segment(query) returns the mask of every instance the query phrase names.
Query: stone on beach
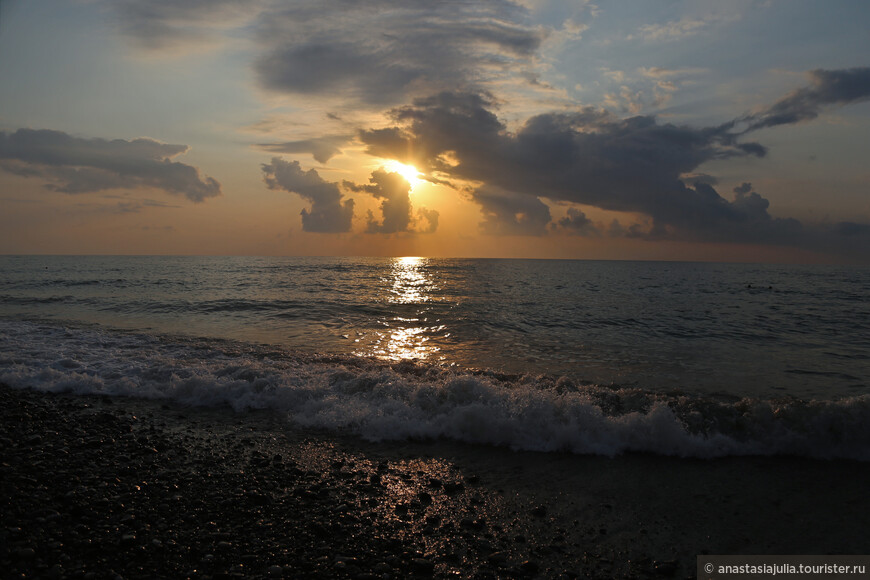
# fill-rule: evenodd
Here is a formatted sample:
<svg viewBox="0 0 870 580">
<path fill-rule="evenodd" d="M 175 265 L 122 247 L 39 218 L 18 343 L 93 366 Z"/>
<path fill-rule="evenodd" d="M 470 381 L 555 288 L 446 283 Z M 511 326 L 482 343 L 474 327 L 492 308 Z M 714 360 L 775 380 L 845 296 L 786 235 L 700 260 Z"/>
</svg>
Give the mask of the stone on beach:
<svg viewBox="0 0 870 580">
<path fill-rule="evenodd" d="M 416 575 L 479 577 L 635 576 L 682 577 L 694 574 L 695 556 L 701 553 L 861 553 L 868 535 L 857 514 L 870 511 L 863 484 L 870 476 L 870 463 L 761 457 L 702 461 L 644 455 L 609 458 L 529 453 L 440 442 L 367 443 L 344 435 L 295 429 L 280 415 L 268 412 L 235 413 L 229 409 L 194 409 L 155 401 L 43 393 L 0 386 L 0 537 L 0 568 L 11 577 L 182 577 L 190 572 L 209 577 L 401 578 Z"/>
</svg>

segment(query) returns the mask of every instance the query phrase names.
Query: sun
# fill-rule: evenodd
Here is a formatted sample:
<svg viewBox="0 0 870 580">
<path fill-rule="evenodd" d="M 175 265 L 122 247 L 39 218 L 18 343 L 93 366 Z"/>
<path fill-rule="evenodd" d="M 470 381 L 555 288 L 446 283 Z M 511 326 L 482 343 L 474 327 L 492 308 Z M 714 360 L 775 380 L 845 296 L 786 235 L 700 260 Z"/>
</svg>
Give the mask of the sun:
<svg viewBox="0 0 870 580">
<path fill-rule="evenodd" d="M 424 181 L 424 180 L 419 177 L 422 175 L 413 165 L 404 164 L 394 160 L 390 160 L 383 166 L 388 172 L 397 173 L 401 175 L 408 181 L 412 189 Z"/>
</svg>

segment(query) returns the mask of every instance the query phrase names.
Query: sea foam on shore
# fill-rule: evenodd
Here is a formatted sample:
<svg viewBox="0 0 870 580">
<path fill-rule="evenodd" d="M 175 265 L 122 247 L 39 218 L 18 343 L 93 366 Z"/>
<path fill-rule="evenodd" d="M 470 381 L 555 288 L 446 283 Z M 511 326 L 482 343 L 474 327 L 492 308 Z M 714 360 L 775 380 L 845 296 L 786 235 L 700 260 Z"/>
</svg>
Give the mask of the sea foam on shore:
<svg viewBox="0 0 870 580">
<path fill-rule="evenodd" d="M 577 384 L 564 377 L 540 375 L 507 375 L 485 370 L 458 370 L 448 366 L 417 363 L 391 363 L 346 355 L 309 356 L 271 346 L 232 341 L 113 331 L 98 328 L 0 320 L 0 380 L 10 385 L 55 392 L 115 395 L 169 400 L 197 406 L 229 405 L 237 410 L 270 409 L 282 413 L 295 425 L 355 433 L 369 440 L 446 439 L 533 451 L 560 451 L 611 456 L 627 452 L 648 452 L 661 455 L 704 458 L 744 455 L 790 455 L 820 458 L 870 459 L 870 395 L 831 400 L 805 401 L 790 397 L 772 400 L 716 395 L 650 392 L 635 387 Z"/>
</svg>

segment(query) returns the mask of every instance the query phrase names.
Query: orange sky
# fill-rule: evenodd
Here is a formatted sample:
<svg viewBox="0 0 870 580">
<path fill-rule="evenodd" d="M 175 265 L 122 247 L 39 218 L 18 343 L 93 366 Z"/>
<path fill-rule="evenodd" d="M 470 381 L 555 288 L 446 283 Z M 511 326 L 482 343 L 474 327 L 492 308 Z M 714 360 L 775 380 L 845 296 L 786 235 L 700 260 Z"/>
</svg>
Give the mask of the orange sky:
<svg viewBox="0 0 870 580">
<path fill-rule="evenodd" d="M 807 262 L 870 262 L 870 175 L 866 168 L 866 136 L 870 130 L 870 43 L 862 25 L 870 11 L 865 3 L 841 1 L 825 7 L 809 2 L 666 3 L 641 7 L 612 2 L 528 0 L 392 6 L 388 0 L 367 4 L 366 11 L 311 0 L 290 4 L 269 0 L 176 5 L 142 0 L 3 4 L 0 21 L 0 253 L 99 254 L 383 255 Z"/>
</svg>

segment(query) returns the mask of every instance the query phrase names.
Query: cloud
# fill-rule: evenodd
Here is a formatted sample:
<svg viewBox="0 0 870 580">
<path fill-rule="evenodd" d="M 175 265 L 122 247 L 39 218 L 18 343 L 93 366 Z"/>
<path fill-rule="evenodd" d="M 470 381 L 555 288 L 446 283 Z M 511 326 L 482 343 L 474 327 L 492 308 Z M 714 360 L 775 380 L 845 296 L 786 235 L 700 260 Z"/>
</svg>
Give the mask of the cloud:
<svg viewBox="0 0 870 580">
<path fill-rule="evenodd" d="M 708 73 L 709 69 L 698 67 L 686 67 L 674 69 L 655 66 L 651 67 L 641 67 L 637 70 L 642 76 L 655 79 L 670 79 L 691 76 Z"/>
<path fill-rule="evenodd" d="M 642 25 L 639 29 L 639 36 L 645 40 L 650 41 L 675 40 L 696 35 L 708 29 L 716 21 L 689 17 L 685 17 L 678 20 L 670 21 L 664 24 L 650 24 Z"/>
<path fill-rule="evenodd" d="M 676 41 L 704 33 L 708 33 L 714 29 L 736 23 L 744 18 L 746 14 L 751 14 L 763 7 L 764 3 L 757 0 L 731 0 L 727 2 L 716 2 L 707 7 L 699 3 L 694 8 L 694 13 L 664 23 L 644 24 L 638 30 L 638 34 L 629 36 L 629 40 L 637 36 L 648 42 L 663 41 Z"/>
<path fill-rule="evenodd" d="M 437 210 L 421 207 L 418 211 L 418 222 L 420 225 L 418 231 L 425 234 L 434 233 L 438 227 L 440 214 Z"/>
<path fill-rule="evenodd" d="M 680 180 L 687 184 L 692 185 L 699 183 L 705 183 L 709 185 L 717 185 L 719 181 L 717 177 L 704 173 L 693 172 L 691 173 L 686 173 L 680 176 Z"/>
<path fill-rule="evenodd" d="M 412 216 L 409 192 L 411 188 L 410 184 L 404 177 L 397 173 L 388 173 L 383 170 L 376 170 L 371 174 L 370 185 L 358 185 L 348 181 L 343 182 L 345 187 L 356 192 L 365 192 L 382 201 L 380 207 L 383 219 L 378 223 L 370 212 L 367 227 L 367 233 L 392 233 L 408 231 Z"/>
<path fill-rule="evenodd" d="M 379 169 L 372 172 L 369 184 L 359 185 L 349 181 L 342 182 L 345 188 L 355 192 L 365 192 L 381 200 L 380 210 L 382 215 L 381 222 L 377 221 L 373 214 L 369 211 L 366 233 L 380 233 L 389 234 L 403 232 L 433 233 L 437 229 L 439 215 L 437 211 L 425 208 L 421 208 L 418 212 L 418 219 L 414 218 L 410 197 L 411 185 L 403 176 L 397 173 Z"/>
<path fill-rule="evenodd" d="M 272 153 L 286 153 L 291 154 L 310 153 L 317 162 L 326 163 L 333 157 L 341 153 L 341 147 L 350 141 L 354 137 L 350 136 L 326 136 L 311 139 L 299 140 L 280 143 L 267 143 L 259 144 L 256 146 Z"/>
<path fill-rule="evenodd" d="M 311 203 L 311 210 L 303 209 L 301 213 L 303 230 L 307 232 L 328 233 L 350 232 L 353 215 L 354 203 L 352 199 L 343 200 L 337 183 L 326 181 L 314 170 L 304 171 L 297 161 L 289 162 L 275 156 L 270 163 L 262 165 L 264 179 L 269 188 L 275 190 L 284 190 L 296 194 Z"/>
<path fill-rule="evenodd" d="M 840 222 L 834 226 L 838 234 L 848 238 L 857 237 L 863 237 L 870 240 L 870 224 L 857 223 L 853 222 Z"/>
<path fill-rule="evenodd" d="M 138 49 L 151 53 L 165 51 L 175 56 L 178 50 L 217 44 L 220 39 L 219 31 L 241 25 L 252 18 L 263 4 L 262 0 L 187 0 L 180 2 L 173 0 L 109 0 L 106 5 L 115 17 L 123 34 L 127 36 Z"/>
<path fill-rule="evenodd" d="M 112 189 L 130 189 L 142 187 L 153 187 L 175 195 L 182 195 L 195 203 L 221 194 L 221 186 L 215 179 L 201 176 L 196 167 L 170 160 L 190 149 L 185 145 L 164 144 L 151 139 L 141 138 L 128 141 L 120 139 L 108 140 L 97 138 L 88 139 L 73 137 L 61 131 L 24 129 L 19 129 L 13 133 L 0 132 L 0 166 L 7 171 L 27 177 L 39 177 L 50 181 L 46 188 L 69 194 L 89 193 Z"/>
<path fill-rule="evenodd" d="M 766 156 L 768 150 L 759 143 L 745 140 L 745 130 L 737 131 L 743 117 L 714 127 L 695 127 L 664 123 L 651 116 L 618 117 L 605 110 L 587 107 L 573 111 L 533 115 L 512 132 L 498 117 L 495 98 L 481 92 L 443 92 L 392 110 L 392 125 L 358 133 L 369 154 L 408 163 L 439 178 L 483 184 L 473 190 L 472 199 L 482 207 L 484 232 L 494 234 L 544 234 L 550 218 L 544 199 L 648 216 L 648 225 L 611 230 L 638 238 L 778 244 L 819 249 L 823 247 L 851 254 L 862 253 L 844 242 L 844 234 L 867 235 L 861 224 L 830 227 L 808 226 L 797 220 L 770 216 L 769 201 L 746 184 L 737 187 L 729 200 L 715 190 L 716 179 L 697 171 L 702 164 L 719 159 Z M 812 71 L 813 85 L 794 92 L 768 109 L 770 114 L 756 117 L 762 125 L 798 122 L 818 114 L 822 106 L 865 100 L 865 68 L 842 71 Z M 575 211 L 554 227 L 584 229 L 585 217 Z M 787 118 L 779 113 L 793 113 Z"/>
<path fill-rule="evenodd" d="M 122 198 L 114 205 L 105 207 L 106 211 L 122 214 L 129 213 L 140 213 L 143 209 L 152 207 L 167 208 L 176 208 L 181 207 L 176 205 L 168 204 L 159 201 L 148 199 L 128 199 Z M 116 196 L 105 196 L 108 198 L 112 198 Z"/>
<path fill-rule="evenodd" d="M 433 233 L 438 228 L 439 214 L 436 210 L 421 208 L 415 214 L 410 197 L 411 185 L 401 174 L 380 169 L 373 171 L 368 184 L 361 185 L 345 180 L 342 184 L 325 180 L 314 170 L 303 171 L 298 161 L 287 161 L 277 157 L 262 166 L 265 182 L 270 189 L 287 191 L 298 195 L 312 204 L 310 209 L 303 209 L 301 213 L 303 230 L 307 232 L 330 233 L 339 233 L 351 231 L 355 203 L 353 199 L 344 199 L 340 188 L 359 193 L 366 193 L 381 201 L 380 207 L 381 219 L 377 220 L 372 212 L 368 212 L 366 233 L 376 233 L 389 234 L 406 232 L 423 233 Z"/>
<path fill-rule="evenodd" d="M 818 69 L 808 72 L 810 85 L 796 90 L 759 113 L 748 115 L 737 121 L 748 125 L 744 132 L 816 119 L 825 105 L 842 105 L 870 100 L 870 67 L 849 68 L 851 69 L 829 70 Z"/>
<path fill-rule="evenodd" d="M 529 9 L 511 0 L 461 0 L 445 2 L 408 2 L 401 0 L 297 0 L 289 3 L 270 0 L 103 0 L 122 33 L 142 52 L 175 55 L 182 51 L 247 37 L 252 42 L 254 71 L 260 87 L 283 94 L 333 97 L 362 106 L 395 105 L 409 97 L 451 87 L 478 87 L 493 80 L 523 78 L 524 74 L 533 82 L 534 75 L 526 74 L 533 67 L 537 52 L 550 30 L 531 24 Z"/>
<path fill-rule="evenodd" d="M 567 215 L 559 220 L 552 229 L 582 236 L 600 236 L 601 233 L 599 229 L 586 215 L 583 211 L 573 207 L 567 209 Z"/>
<path fill-rule="evenodd" d="M 399 108 L 392 114 L 399 125 L 375 131 L 362 131 L 359 136 L 371 154 L 410 163 L 425 171 L 487 184 L 503 192 L 496 197 L 489 189 L 473 196 L 493 209 L 492 216 L 510 216 L 499 207 L 518 203 L 519 197 L 506 198 L 504 192 L 595 206 L 606 210 L 642 212 L 665 224 L 691 225 L 736 217 L 736 211 L 724 200 L 706 189 L 688 188 L 679 178 L 709 160 L 740 156 L 763 156 L 766 150 L 757 143 L 737 143 L 733 135 L 723 128 L 696 128 L 658 123 L 654 118 L 642 116 L 620 119 L 605 111 L 588 107 L 572 113 L 546 113 L 529 118 L 514 134 L 496 117 L 492 100 L 481 94 L 443 93 L 431 98 L 417 100 L 413 106 Z M 536 217 L 521 230 L 531 231 L 543 214 L 540 208 L 527 215 Z"/>
<path fill-rule="evenodd" d="M 413 3 L 396 0 L 378 0 L 362 3 L 345 0 L 308 0 L 284 5 L 263 14 L 257 23 L 257 39 L 262 53 L 255 64 L 258 81 L 267 89 L 287 94 L 336 96 L 362 104 L 380 106 L 404 102 L 409 95 L 423 94 L 449 87 L 471 87 L 512 74 L 530 65 L 545 35 L 543 29 L 531 26 L 526 9 L 507 0 Z"/>
<path fill-rule="evenodd" d="M 687 68 L 671 69 L 660 67 L 638 67 L 635 75 L 621 70 L 601 69 L 603 77 L 613 84 L 604 95 L 604 106 L 614 111 L 635 115 L 651 108 L 660 108 L 668 104 L 678 90 L 691 81 L 691 77 L 709 72 L 702 68 Z"/>
<path fill-rule="evenodd" d="M 484 218 L 480 225 L 482 231 L 487 234 L 496 235 L 544 235 L 551 218 L 549 207 L 536 197 L 517 193 L 490 186 L 484 186 L 472 191 L 472 199 L 481 206 L 481 212 Z"/>
</svg>

